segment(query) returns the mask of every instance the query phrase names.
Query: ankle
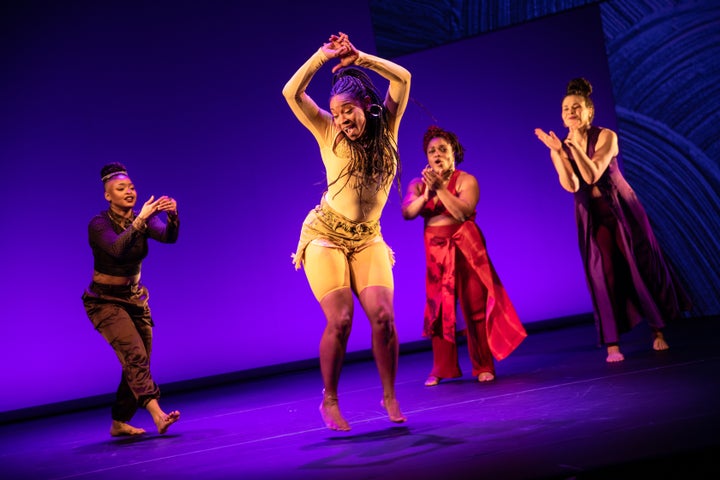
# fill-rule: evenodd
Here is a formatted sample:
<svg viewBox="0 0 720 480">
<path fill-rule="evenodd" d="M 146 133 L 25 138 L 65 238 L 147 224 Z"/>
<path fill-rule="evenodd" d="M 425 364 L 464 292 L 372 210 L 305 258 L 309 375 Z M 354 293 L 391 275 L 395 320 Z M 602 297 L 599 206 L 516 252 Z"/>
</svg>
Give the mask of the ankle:
<svg viewBox="0 0 720 480">
<path fill-rule="evenodd" d="M 391 401 L 396 399 L 396 395 L 394 391 L 390 392 L 384 392 L 383 395 L 383 400 L 387 401 Z"/>
<path fill-rule="evenodd" d="M 324 388 L 322 393 L 323 397 L 323 404 L 326 405 L 334 405 L 338 403 L 338 396 L 336 392 L 334 393 L 327 392 Z"/>
</svg>

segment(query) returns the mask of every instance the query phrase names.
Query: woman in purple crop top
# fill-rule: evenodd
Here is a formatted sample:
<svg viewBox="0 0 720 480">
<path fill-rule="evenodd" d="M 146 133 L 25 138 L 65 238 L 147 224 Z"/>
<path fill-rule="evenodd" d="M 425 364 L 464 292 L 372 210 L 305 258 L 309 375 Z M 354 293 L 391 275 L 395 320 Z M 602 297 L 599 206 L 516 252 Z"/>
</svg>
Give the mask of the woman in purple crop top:
<svg viewBox="0 0 720 480">
<path fill-rule="evenodd" d="M 176 201 L 164 195 L 156 199 L 152 196 L 142 206 L 138 214 L 133 211 L 137 198 L 137 193 L 125 167 L 117 162 L 102 167 L 101 174 L 105 198 L 109 203 L 109 208 L 91 219 L 88 227 L 90 244 L 94 259 L 93 280 L 82 296 L 84 307 L 95 328 L 107 340 L 120 360 L 122 375 L 111 412 L 112 418 L 110 434 L 115 436 L 144 434 L 145 430 L 128 424 L 139 408 L 145 408 L 151 415 L 158 432 L 162 434 L 179 419 L 180 412 L 175 410 L 165 414 L 158 402 L 160 391 L 150 372 L 150 359 L 153 321 L 148 303 L 148 289 L 140 283 L 141 263 L 147 254 L 148 237 L 164 243 L 174 243 L 178 238 L 179 224 Z M 166 212 L 167 222 L 163 222 L 157 215 Z"/>
<path fill-rule="evenodd" d="M 667 261 L 654 234 L 644 208 L 620 171 L 617 160 L 619 152 L 617 135 L 612 130 L 591 125 L 595 112 L 591 97 L 592 87 L 585 78 L 576 78 L 569 82 L 562 104 L 562 118 L 569 135 L 562 141 L 554 133 L 535 128 L 535 134 L 550 150 L 550 156 L 563 188 L 574 195 L 580 251 L 594 308 L 594 315 L 600 343 L 607 347 L 606 362 L 619 362 L 625 359 L 619 348 L 619 335 L 634 328 L 644 317 L 653 330 L 652 349 L 661 351 L 669 348 L 662 331 L 666 321 L 678 318 L 682 311 L 691 309 L 691 303 L 670 265 Z"/>
</svg>

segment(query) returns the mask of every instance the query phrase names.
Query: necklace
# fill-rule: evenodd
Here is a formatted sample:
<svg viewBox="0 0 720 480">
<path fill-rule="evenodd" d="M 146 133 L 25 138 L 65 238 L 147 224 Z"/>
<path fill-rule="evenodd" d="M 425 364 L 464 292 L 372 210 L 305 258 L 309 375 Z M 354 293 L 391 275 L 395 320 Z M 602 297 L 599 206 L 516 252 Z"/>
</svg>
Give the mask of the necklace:
<svg viewBox="0 0 720 480">
<path fill-rule="evenodd" d="M 135 217 L 134 211 L 130 213 L 132 214 L 128 217 L 121 216 L 110 209 L 107 210 L 109 219 L 118 227 L 122 230 L 127 229 L 132 223 Z"/>
</svg>

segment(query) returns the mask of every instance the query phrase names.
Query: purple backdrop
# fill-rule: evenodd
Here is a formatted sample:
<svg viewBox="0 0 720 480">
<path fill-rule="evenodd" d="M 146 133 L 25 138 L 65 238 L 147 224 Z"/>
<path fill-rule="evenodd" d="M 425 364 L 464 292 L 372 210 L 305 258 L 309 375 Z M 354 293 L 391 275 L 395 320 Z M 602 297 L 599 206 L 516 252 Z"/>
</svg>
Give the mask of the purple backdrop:
<svg viewBox="0 0 720 480">
<path fill-rule="evenodd" d="M 369 10 L 361 5 L 322 1 L 293 6 L 268 1 L 246 9 L 238 2 L 25 2 L 5 15 L 0 138 L 1 169 L 7 200 L 1 208 L 5 222 L 0 246 L 5 253 L 2 295 L 5 348 L 0 350 L 0 383 L 13 394 L 0 396 L 0 412 L 112 392 L 121 375 L 114 354 L 86 318 L 79 296 L 91 278 L 92 260 L 87 241 L 87 221 L 106 206 L 98 176 L 102 164 L 119 160 L 128 166 L 141 198 L 168 193 L 178 199 L 182 225 L 177 245 L 152 244 L 143 271 L 157 325 L 153 365 L 157 382 L 162 384 L 316 357 L 324 319 L 302 272 L 295 272 L 290 259 L 304 215 L 320 200 L 324 176 L 315 140 L 292 115 L 281 94 L 282 86 L 299 65 L 334 31 L 345 30 L 360 50 L 375 53 Z M 425 163 L 420 140 L 433 115 L 440 125 L 457 133 L 467 150 L 464 168 L 478 177 L 481 189 L 478 222 L 486 235 L 490 254 L 523 321 L 527 323 L 591 311 L 578 252 L 571 196 L 560 188 L 545 147 L 533 136 L 535 126 L 562 132 L 559 107 L 567 80 L 585 75 L 595 86 L 596 124 L 616 127 L 598 9 L 585 8 L 395 59 L 413 73 L 412 98 L 400 131 L 404 189 Z M 383 233 L 396 254 L 396 318 L 401 342 L 420 341 L 424 295 L 424 259 L 421 221 L 402 221 L 397 193 L 392 195 L 383 219 Z M 349 351 L 370 348 L 367 320 L 358 307 Z M 319 104 L 326 107 L 330 67 L 323 68 L 308 90 Z"/>
</svg>

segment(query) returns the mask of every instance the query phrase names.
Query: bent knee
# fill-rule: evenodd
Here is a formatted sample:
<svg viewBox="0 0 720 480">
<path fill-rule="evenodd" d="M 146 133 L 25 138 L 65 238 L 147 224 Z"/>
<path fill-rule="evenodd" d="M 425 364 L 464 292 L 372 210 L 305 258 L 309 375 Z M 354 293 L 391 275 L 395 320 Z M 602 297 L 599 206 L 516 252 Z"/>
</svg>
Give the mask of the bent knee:
<svg viewBox="0 0 720 480">
<path fill-rule="evenodd" d="M 326 331 L 330 334 L 337 337 L 345 337 L 349 336 L 352 326 L 352 316 L 350 312 L 348 312 L 327 319 Z"/>
<path fill-rule="evenodd" d="M 349 338 L 351 330 L 351 327 L 346 325 L 342 326 L 332 325 L 329 324 L 326 329 L 326 335 L 341 340 L 345 340 Z"/>
<path fill-rule="evenodd" d="M 373 326 L 383 329 L 388 329 L 393 328 L 394 324 L 394 313 L 391 307 L 379 306 L 370 316 L 370 320 Z"/>
</svg>

